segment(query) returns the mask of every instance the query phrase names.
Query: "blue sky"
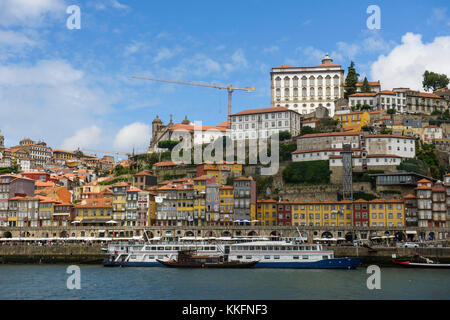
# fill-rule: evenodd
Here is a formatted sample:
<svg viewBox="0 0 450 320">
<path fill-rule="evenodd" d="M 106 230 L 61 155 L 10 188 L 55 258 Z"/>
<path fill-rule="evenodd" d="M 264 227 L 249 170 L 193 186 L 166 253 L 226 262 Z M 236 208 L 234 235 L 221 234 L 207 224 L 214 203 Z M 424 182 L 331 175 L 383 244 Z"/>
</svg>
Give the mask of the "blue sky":
<svg viewBox="0 0 450 320">
<path fill-rule="evenodd" d="M 131 79 L 132 74 L 159 78 L 203 81 L 257 87 L 254 93 L 236 92 L 233 96 L 233 112 L 270 105 L 270 68 L 283 64 L 299 66 L 318 65 L 325 51 L 346 70 L 351 60 L 355 61 L 358 73 L 372 80 L 381 80 L 383 89 L 402 86 L 420 89 L 420 76 L 425 68 L 450 75 L 450 14 L 447 1 L 244 1 L 209 1 L 77 0 L 1 0 L 0 6 L 0 129 L 5 136 L 7 146 L 14 145 L 22 138 L 42 139 L 55 148 L 77 148 L 129 151 L 134 147 L 143 151 L 148 144 L 151 122 L 157 114 L 166 124 L 171 113 L 177 123 L 187 115 L 190 120 L 202 121 L 207 125 L 216 125 L 227 119 L 227 92 L 214 89 L 165 84 Z M 81 30 L 66 29 L 66 7 L 77 4 L 81 10 Z M 369 30 L 365 24 L 369 16 L 365 9 L 373 3 L 381 8 L 381 30 Z"/>
</svg>

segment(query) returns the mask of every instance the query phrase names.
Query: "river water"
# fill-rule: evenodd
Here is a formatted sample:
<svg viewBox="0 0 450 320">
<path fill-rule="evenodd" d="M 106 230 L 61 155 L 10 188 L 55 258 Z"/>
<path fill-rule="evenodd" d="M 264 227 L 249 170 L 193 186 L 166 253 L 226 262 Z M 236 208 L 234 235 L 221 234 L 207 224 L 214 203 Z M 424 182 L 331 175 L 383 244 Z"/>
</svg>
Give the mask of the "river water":
<svg viewBox="0 0 450 320">
<path fill-rule="evenodd" d="M 0 299 L 120 299 L 151 299 L 175 300 L 180 299 L 251 299 L 280 299 L 284 300 L 315 299 L 450 299 L 450 270 L 381 268 L 381 289 L 368 290 L 366 283 L 369 275 L 364 267 L 353 270 L 238 269 L 172 269 L 160 267 L 146 268 L 106 268 L 99 265 L 79 265 L 80 269 L 81 289 L 67 289 L 67 280 L 70 274 L 66 273 L 68 265 L 0 265 Z"/>
</svg>

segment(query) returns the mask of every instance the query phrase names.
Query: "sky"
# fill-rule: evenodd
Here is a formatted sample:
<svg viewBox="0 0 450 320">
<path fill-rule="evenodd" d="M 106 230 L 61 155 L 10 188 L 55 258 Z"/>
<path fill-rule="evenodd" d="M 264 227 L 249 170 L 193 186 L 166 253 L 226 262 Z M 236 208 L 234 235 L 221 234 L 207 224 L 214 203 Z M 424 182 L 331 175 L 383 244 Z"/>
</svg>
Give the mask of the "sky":
<svg viewBox="0 0 450 320">
<path fill-rule="evenodd" d="M 422 73 L 427 70 L 450 75 L 450 12 L 447 1 L 372 1 L 353 0 L 339 1 L 264 1 L 260 0 L 230 1 L 64 0 L 0 0 L 0 130 L 5 135 L 5 146 L 14 146 L 24 137 L 44 141 L 53 148 L 131 152 L 145 152 L 151 138 L 151 123 L 157 114 L 166 124 L 173 115 L 173 122 L 181 122 L 186 115 L 190 121 L 200 121 L 205 125 L 217 125 L 227 119 L 227 94 L 225 90 L 169 84 L 133 79 L 133 75 L 167 79 L 213 82 L 238 87 L 256 87 L 254 92 L 234 92 L 233 97 L 233 113 L 252 108 L 270 107 L 270 69 L 283 64 L 294 66 L 314 66 L 320 64 L 325 52 L 347 71 L 350 61 L 354 61 L 361 80 L 366 76 L 369 81 L 381 80 L 382 89 L 389 90 L 396 86 L 422 90 Z M 80 29 L 69 29 L 66 24 L 73 11 L 65 12 L 71 4 L 80 7 Z M 380 29 L 369 29 L 366 22 L 374 13 L 366 11 L 371 4 L 380 7 Z"/>
</svg>

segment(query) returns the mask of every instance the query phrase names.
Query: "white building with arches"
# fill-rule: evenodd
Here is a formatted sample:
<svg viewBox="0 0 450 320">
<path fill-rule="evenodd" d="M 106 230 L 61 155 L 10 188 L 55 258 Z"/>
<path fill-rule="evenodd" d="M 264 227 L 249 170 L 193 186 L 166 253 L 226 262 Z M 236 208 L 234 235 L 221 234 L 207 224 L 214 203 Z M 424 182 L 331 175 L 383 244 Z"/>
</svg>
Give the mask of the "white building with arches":
<svg viewBox="0 0 450 320">
<path fill-rule="evenodd" d="M 344 96 L 344 71 L 340 65 L 334 64 L 332 59 L 326 54 L 321 64 L 313 67 L 294 67 L 286 65 L 282 65 L 271 69 L 271 107 L 285 107 L 295 111 L 301 114 L 307 114 L 315 111 L 317 107 L 322 106 L 328 109 L 330 116 L 333 116 L 335 111 L 335 101 Z"/>
</svg>

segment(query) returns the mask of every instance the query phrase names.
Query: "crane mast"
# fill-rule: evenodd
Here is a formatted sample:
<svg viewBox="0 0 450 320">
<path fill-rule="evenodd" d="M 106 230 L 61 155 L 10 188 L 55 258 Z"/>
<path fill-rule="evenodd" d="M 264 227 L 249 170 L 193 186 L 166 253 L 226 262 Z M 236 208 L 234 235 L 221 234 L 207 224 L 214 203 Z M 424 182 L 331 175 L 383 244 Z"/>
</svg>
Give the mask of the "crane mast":
<svg viewBox="0 0 450 320">
<path fill-rule="evenodd" d="M 214 83 L 200 82 L 189 81 L 175 80 L 161 79 L 153 78 L 138 76 L 132 76 L 132 78 L 144 80 L 177 84 L 205 87 L 215 88 L 221 90 L 227 90 L 228 94 L 228 119 L 231 125 L 231 119 L 230 117 L 232 113 L 232 93 L 236 90 L 251 92 L 255 90 L 255 87 L 245 88 L 236 88 L 231 85 L 226 86 L 224 85 L 219 85 Z"/>
</svg>

